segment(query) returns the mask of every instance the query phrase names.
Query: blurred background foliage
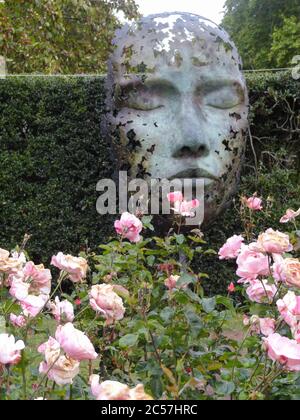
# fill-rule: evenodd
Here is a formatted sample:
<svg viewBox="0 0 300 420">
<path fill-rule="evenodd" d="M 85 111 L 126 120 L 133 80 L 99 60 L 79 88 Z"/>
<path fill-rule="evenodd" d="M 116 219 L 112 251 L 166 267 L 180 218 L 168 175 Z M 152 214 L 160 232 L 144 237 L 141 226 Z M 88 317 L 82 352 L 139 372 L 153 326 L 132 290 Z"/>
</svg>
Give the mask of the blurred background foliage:
<svg viewBox="0 0 300 420">
<path fill-rule="evenodd" d="M 107 57 L 111 47 L 111 39 L 116 28 L 120 23 L 120 15 L 130 20 L 139 17 L 138 8 L 134 0 L 6 0 L 0 4 L 0 54 L 6 58 L 8 73 L 14 74 L 27 73 L 59 74 L 98 73 L 105 73 Z M 300 43 L 300 0 L 226 0 L 224 18 L 222 24 L 234 40 L 241 54 L 246 69 L 253 69 L 277 67 L 290 67 L 294 56 L 299 55 Z"/>
<path fill-rule="evenodd" d="M 236 44 L 243 59 L 245 69 L 253 69 L 277 67 L 291 67 L 293 57 L 300 54 L 300 0 L 226 0 L 225 7 L 225 13 L 222 25 L 229 33 Z"/>
<path fill-rule="evenodd" d="M 21 73 L 41 73 L 45 74 L 58 73 L 64 74 L 91 73 L 98 73 L 105 72 L 107 56 L 110 49 L 112 36 L 119 23 L 116 12 L 123 12 L 124 16 L 129 19 L 137 17 L 137 7 L 134 0 L 5 0 L 0 6 L 0 55 L 6 56 L 8 73 L 14 74 Z"/>
</svg>

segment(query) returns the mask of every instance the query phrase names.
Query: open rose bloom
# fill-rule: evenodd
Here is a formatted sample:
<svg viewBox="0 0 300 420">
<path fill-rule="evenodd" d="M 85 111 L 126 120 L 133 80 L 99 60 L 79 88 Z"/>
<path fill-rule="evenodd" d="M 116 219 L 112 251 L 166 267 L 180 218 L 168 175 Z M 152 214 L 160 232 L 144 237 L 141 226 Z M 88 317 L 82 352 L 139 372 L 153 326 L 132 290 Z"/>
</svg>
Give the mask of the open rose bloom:
<svg viewBox="0 0 300 420">
<path fill-rule="evenodd" d="M 237 275 L 244 281 L 250 281 L 256 279 L 260 276 L 268 276 L 270 273 L 270 269 L 268 256 L 263 253 L 253 249 L 251 246 L 242 245 L 241 250 L 237 258 L 237 266 L 238 264 Z"/>
<path fill-rule="evenodd" d="M 94 397 L 98 400 L 152 400 L 152 397 L 145 393 L 143 384 L 138 384 L 135 388 L 131 389 L 128 386 L 116 381 L 106 381 L 99 383 L 100 376 L 96 375 L 92 375 L 90 378 L 91 390 Z"/>
<path fill-rule="evenodd" d="M 61 270 L 69 274 L 69 278 L 72 282 L 77 283 L 82 282 L 86 278 L 88 267 L 87 261 L 81 257 L 74 257 L 70 255 L 66 255 L 61 252 L 60 251 L 57 255 L 52 257 L 51 264 Z"/>
<path fill-rule="evenodd" d="M 179 214 L 184 217 L 193 217 L 196 215 L 195 214 L 194 210 L 198 208 L 200 204 L 199 200 L 195 199 L 190 201 L 185 200 L 181 192 L 175 191 L 177 192 L 169 193 L 167 196 L 168 201 L 173 205 L 172 209 L 175 213 Z"/>
<path fill-rule="evenodd" d="M 55 336 L 57 341 L 68 356 L 73 359 L 80 361 L 85 360 L 92 360 L 96 359 L 98 355 L 96 353 L 93 345 L 87 336 L 82 332 L 74 327 L 72 323 L 68 323 L 63 326 L 59 326 L 56 331 Z"/>
<path fill-rule="evenodd" d="M 280 219 L 280 223 L 284 224 L 290 222 L 290 221 L 294 221 L 299 215 L 300 217 L 300 208 L 296 211 L 289 209 L 287 210 L 285 215 Z"/>
<path fill-rule="evenodd" d="M 246 290 L 246 292 L 250 300 L 254 302 L 261 303 L 271 303 L 273 300 L 277 292 L 277 289 L 275 285 L 270 285 L 267 280 L 255 280 L 250 283 L 250 285 Z"/>
<path fill-rule="evenodd" d="M 59 297 L 57 295 L 54 302 L 50 302 L 48 303 L 48 307 L 50 310 L 56 321 L 60 322 L 63 320 L 67 322 L 73 322 L 74 318 L 74 308 L 72 304 L 68 301 L 66 300 L 60 301 Z"/>
<path fill-rule="evenodd" d="M 300 345 L 294 340 L 290 340 L 289 338 L 281 336 L 280 334 L 275 333 L 264 339 L 264 342 L 269 356 L 272 360 L 277 362 L 284 366 L 285 369 L 292 371 L 300 371 Z"/>
<path fill-rule="evenodd" d="M 115 293 L 115 289 L 113 285 L 106 284 L 102 284 L 93 286 L 89 294 L 91 307 L 105 318 L 108 325 L 120 320 L 124 318 L 125 309 L 122 298 Z"/>
<path fill-rule="evenodd" d="M 10 257 L 10 252 L 3 249 L 0 249 L 0 273 L 8 274 L 12 274 L 17 272 L 22 269 L 23 265 L 26 263 L 26 259 L 24 254 L 13 253 Z"/>
<path fill-rule="evenodd" d="M 244 241 L 244 238 L 240 235 L 234 235 L 234 236 L 228 239 L 227 241 L 219 251 L 219 259 L 222 260 L 236 259 L 238 256 L 241 250 L 242 245 Z"/>
<path fill-rule="evenodd" d="M 289 236 L 285 234 L 278 231 L 274 231 L 273 229 L 268 229 L 265 233 L 259 235 L 257 243 L 258 247 L 265 252 L 269 254 L 281 254 L 292 251 L 293 247 L 290 242 Z"/>
<path fill-rule="evenodd" d="M 73 379 L 79 374 L 79 370 L 80 364 L 78 360 L 71 359 L 70 357 L 63 354 L 60 345 L 54 338 L 50 337 L 48 341 L 40 346 L 39 345 L 38 351 L 44 354 L 46 360 L 40 363 L 39 372 L 43 374 L 47 374 L 48 378 L 53 381 L 57 384 L 61 386 L 73 383 Z"/>
<path fill-rule="evenodd" d="M 115 229 L 118 234 L 132 242 L 135 243 L 139 242 L 142 239 L 140 235 L 141 232 L 143 227 L 142 222 L 134 215 L 127 212 L 124 212 L 121 216 L 120 220 L 116 220 L 114 224 Z"/>
<path fill-rule="evenodd" d="M 287 286 L 292 287 L 300 288 L 300 263 L 299 259 L 293 258 L 278 258 L 272 267 L 273 271 L 273 275 L 276 280 L 284 282 Z"/>
<path fill-rule="evenodd" d="M 25 345 L 23 341 L 19 340 L 20 341 L 15 341 L 15 339 L 13 335 L 5 334 L 0 334 L 0 365 L 7 365 L 11 364 L 13 365 L 19 363 L 21 359 L 21 352 L 25 347 Z"/>
</svg>

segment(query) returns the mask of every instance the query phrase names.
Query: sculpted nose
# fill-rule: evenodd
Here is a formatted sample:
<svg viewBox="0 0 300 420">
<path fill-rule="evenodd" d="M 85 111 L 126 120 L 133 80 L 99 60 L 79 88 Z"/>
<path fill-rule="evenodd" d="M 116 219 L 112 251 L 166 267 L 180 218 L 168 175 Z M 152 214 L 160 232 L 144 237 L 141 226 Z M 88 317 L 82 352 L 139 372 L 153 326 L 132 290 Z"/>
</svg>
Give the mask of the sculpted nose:
<svg viewBox="0 0 300 420">
<path fill-rule="evenodd" d="M 210 146 L 205 133 L 205 123 L 206 122 L 202 121 L 203 117 L 200 110 L 195 108 L 191 103 L 187 104 L 186 101 L 183 105 L 182 110 L 181 125 L 175 148 L 173 152 L 173 158 L 199 158 L 208 156 L 210 152 Z"/>
</svg>

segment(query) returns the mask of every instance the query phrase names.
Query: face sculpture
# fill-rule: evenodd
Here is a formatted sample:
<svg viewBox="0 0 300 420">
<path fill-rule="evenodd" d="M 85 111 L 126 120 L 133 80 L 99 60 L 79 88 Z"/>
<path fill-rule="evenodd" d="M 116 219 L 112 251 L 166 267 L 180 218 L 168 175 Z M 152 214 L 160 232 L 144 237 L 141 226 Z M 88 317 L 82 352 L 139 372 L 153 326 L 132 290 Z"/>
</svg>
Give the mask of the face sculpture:
<svg viewBox="0 0 300 420">
<path fill-rule="evenodd" d="M 109 60 L 109 85 L 112 111 L 109 117 L 110 128 L 117 140 L 117 148 L 120 162 L 126 162 L 130 165 L 119 169 L 128 169 L 131 178 L 205 179 L 205 224 L 215 218 L 228 202 L 236 190 L 245 143 L 245 131 L 247 127 L 248 107 L 248 96 L 244 78 L 241 71 L 241 61 L 234 45 L 230 40 L 226 32 L 210 21 L 196 15 L 185 13 L 166 13 L 142 18 L 139 22 L 125 26 L 117 32 L 114 42 L 115 48 Z"/>
</svg>

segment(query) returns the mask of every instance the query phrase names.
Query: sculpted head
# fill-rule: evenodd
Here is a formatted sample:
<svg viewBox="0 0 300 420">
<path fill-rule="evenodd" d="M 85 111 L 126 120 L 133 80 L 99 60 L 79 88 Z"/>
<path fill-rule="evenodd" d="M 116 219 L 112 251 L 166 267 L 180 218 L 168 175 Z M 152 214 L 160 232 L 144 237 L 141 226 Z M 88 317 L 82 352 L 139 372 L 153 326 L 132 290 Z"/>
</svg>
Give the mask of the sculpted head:
<svg viewBox="0 0 300 420">
<path fill-rule="evenodd" d="M 111 129 L 114 134 L 120 162 L 127 163 L 122 169 L 127 169 L 131 178 L 205 179 L 205 218 L 207 222 L 217 215 L 230 199 L 235 191 L 239 176 L 241 161 L 244 151 L 248 112 L 248 96 L 245 82 L 241 69 L 241 61 L 236 48 L 225 31 L 210 21 L 199 16 L 187 13 L 166 13 L 146 17 L 133 24 L 127 24 L 117 31 L 114 41 L 115 47 L 109 61 L 109 79 L 111 106 L 109 121 Z"/>
</svg>

